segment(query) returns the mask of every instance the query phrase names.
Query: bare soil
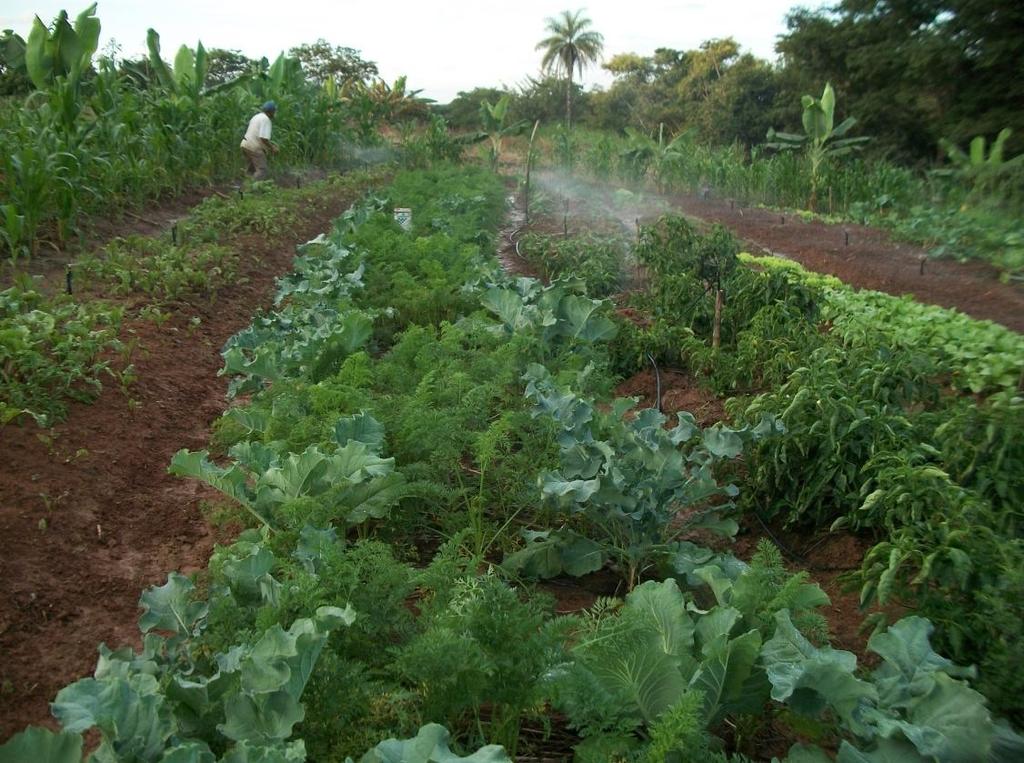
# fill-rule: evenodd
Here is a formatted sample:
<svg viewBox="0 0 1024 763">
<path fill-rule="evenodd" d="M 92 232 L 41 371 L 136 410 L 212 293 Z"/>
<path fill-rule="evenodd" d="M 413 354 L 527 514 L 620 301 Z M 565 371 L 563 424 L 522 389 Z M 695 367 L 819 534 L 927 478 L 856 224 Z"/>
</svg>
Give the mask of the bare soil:
<svg viewBox="0 0 1024 763">
<path fill-rule="evenodd" d="M 74 405 L 66 422 L 44 431 L 30 424 L 0 428 L 0 536 L 5 540 L 0 565 L 0 741 L 28 724 L 49 723 L 48 703 L 60 687 L 93 671 L 98 643 L 139 645 L 137 600 L 143 588 L 164 582 L 169 570 L 191 571 L 205 566 L 217 536 L 204 517 L 202 503 L 218 500 L 218 494 L 195 483 L 166 475 L 170 458 L 179 448 L 205 448 L 212 422 L 226 408 L 226 379 L 216 375 L 221 366 L 220 348 L 229 337 L 249 323 L 254 312 L 270 305 L 275 277 L 289 270 L 296 245 L 322 232 L 353 200 L 353 194 L 331 187 L 299 211 L 300 223 L 271 238 L 240 236 L 231 242 L 243 255 L 236 283 L 219 291 L 215 301 L 200 299 L 174 305 L 172 318 L 163 325 L 132 319 L 123 328 L 122 339 L 138 339 L 138 348 L 133 358 L 139 381 L 124 392 L 113 379 L 106 380 L 102 394 L 93 405 Z M 167 210 L 152 218 L 166 219 Z"/>
</svg>

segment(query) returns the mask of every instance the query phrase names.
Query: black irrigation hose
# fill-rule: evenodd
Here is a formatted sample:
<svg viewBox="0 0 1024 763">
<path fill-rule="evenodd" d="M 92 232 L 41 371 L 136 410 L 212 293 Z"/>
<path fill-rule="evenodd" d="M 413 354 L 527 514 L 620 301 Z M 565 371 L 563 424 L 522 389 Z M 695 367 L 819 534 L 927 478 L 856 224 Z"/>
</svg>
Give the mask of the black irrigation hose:
<svg viewBox="0 0 1024 763">
<path fill-rule="evenodd" d="M 520 250 L 520 241 L 519 234 L 530 225 L 527 223 L 524 225 L 514 229 L 509 233 L 507 237 L 510 243 L 514 244 L 516 255 L 523 259 L 523 256 Z"/>
<path fill-rule="evenodd" d="M 797 562 L 806 565 L 807 559 L 803 556 L 793 551 L 780 540 L 767 525 L 758 511 L 752 511 L 755 517 L 758 521 L 765 532 L 784 555 Z"/>
</svg>

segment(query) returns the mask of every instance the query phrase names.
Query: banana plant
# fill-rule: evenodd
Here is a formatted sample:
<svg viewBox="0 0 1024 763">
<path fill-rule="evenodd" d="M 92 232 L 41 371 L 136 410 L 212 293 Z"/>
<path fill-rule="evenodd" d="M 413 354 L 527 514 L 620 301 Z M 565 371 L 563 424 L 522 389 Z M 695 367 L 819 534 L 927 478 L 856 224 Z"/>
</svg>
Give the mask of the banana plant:
<svg viewBox="0 0 1024 763">
<path fill-rule="evenodd" d="M 684 149 L 690 142 L 690 133 L 681 133 L 666 143 L 664 136 L 664 123 L 660 123 L 657 140 L 631 127 L 624 128 L 630 143 L 622 155 L 633 168 L 638 178 L 642 177 L 652 170 L 659 192 L 664 190 L 667 173 L 672 167 L 684 158 Z"/>
<path fill-rule="evenodd" d="M 208 70 L 208 54 L 200 40 L 194 51 L 184 44 L 177 51 L 172 68 L 165 63 L 161 56 L 160 35 L 151 27 L 147 33 L 147 46 L 149 53 L 149 63 L 160 85 L 173 94 L 191 99 L 193 103 L 198 103 L 203 96 L 229 89 L 247 79 L 246 74 L 210 88 L 205 87 Z"/>
<path fill-rule="evenodd" d="M 992 183 L 1006 169 L 1024 164 L 1024 153 L 1010 159 L 1004 159 L 1004 145 L 1012 134 L 1011 128 L 1005 128 L 999 132 L 986 154 L 987 141 L 985 137 L 980 135 L 972 139 L 967 152 L 948 139 L 940 139 L 939 143 L 954 167 L 944 173 L 958 176 L 967 182 L 974 191 L 981 191 L 991 187 Z"/>
<path fill-rule="evenodd" d="M 15 72 L 21 75 L 27 76 L 25 69 L 25 59 L 26 43 L 24 39 L 10 29 L 5 29 L 0 35 L 0 71 L 6 73 Z"/>
<path fill-rule="evenodd" d="M 490 141 L 490 148 L 489 157 L 492 171 L 496 170 L 502 148 L 504 138 L 520 131 L 528 123 L 521 121 L 510 125 L 506 124 L 510 102 L 510 98 L 508 94 L 504 95 L 494 104 L 485 99 L 481 101 L 479 113 L 483 129 Z"/>
<path fill-rule="evenodd" d="M 73 25 L 69 22 L 67 12 L 62 10 L 50 28 L 36 16 L 25 45 L 24 62 L 29 77 L 35 87 L 49 96 L 50 105 L 65 131 L 70 134 L 82 109 L 81 84 L 83 74 L 91 68 L 92 57 L 97 49 L 101 21 L 95 16 L 96 2 L 78 15 Z"/>
<path fill-rule="evenodd" d="M 802 118 L 805 135 L 781 132 L 769 128 L 766 147 L 778 150 L 793 150 L 805 147 L 809 158 L 811 174 L 811 194 L 807 206 L 813 211 L 816 207 L 818 185 L 822 169 L 829 160 L 843 156 L 860 149 L 863 144 L 869 141 L 870 137 L 843 138 L 845 134 L 857 124 L 856 118 L 851 116 L 835 127 L 834 118 L 836 98 L 831 84 L 827 83 L 820 99 L 807 95 L 802 96 L 803 113 Z"/>
</svg>

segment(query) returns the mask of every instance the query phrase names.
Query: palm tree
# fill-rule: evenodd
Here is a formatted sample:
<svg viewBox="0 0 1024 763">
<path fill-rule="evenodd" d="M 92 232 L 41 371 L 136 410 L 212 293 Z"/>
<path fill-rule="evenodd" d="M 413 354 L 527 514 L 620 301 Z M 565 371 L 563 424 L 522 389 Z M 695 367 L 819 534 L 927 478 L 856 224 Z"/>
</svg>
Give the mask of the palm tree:
<svg viewBox="0 0 1024 763">
<path fill-rule="evenodd" d="M 546 29 L 551 35 L 537 44 L 536 50 L 544 50 L 542 69 L 557 75 L 564 72 L 567 78 L 566 97 L 566 127 L 571 125 L 573 70 L 578 70 L 581 79 L 585 65 L 598 61 L 603 49 L 603 35 L 590 29 L 591 19 L 582 16 L 583 10 L 573 13 L 564 10 L 559 16 L 546 19 Z"/>
</svg>

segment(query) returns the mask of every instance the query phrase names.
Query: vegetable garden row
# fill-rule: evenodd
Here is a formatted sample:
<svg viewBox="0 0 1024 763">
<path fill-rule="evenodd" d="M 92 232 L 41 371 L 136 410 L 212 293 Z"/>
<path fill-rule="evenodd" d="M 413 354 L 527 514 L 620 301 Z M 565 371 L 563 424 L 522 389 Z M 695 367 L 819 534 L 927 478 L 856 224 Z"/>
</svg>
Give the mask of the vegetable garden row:
<svg viewBox="0 0 1024 763">
<path fill-rule="evenodd" d="M 1024 742 L 1000 716 L 1021 721 L 1018 627 L 1024 590 L 1017 520 L 1022 502 L 1020 374 L 1024 340 L 1008 331 L 904 300 L 858 291 L 776 261 L 743 257 L 724 230 L 704 235 L 676 217 L 646 226 L 632 254 L 646 270 L 648 287 L 630 297 L 649 320 L 633 323 L 549 258 L 550 283 L 505 275 L 491 253 L 505 209 L 501 179 L 479 169 L 441 168 L 400 173 L 388 188 L 368 195 L 298 253 L 294 272 L 280 280 L 274 307 L 233 338 L 223 352 L 234 404 L 217 424 L 209 450 L 177 453 L 169 469 L 214 486 L 250 528 L 214 554 L 207 570 L 190 578 L 176 573 L 141 597 L 143 650 L 101 648 L 95 675 L 62 689 L 52 707 L 63 731 L 29 730 L 0 747 L 0 761 L 78 761 L 84 732 L 99 730 L 95 761 L 497 761 L 566 754 L 580 761 L 738 760 L 770 756 L 767 739 L 784 728 L 790 761 L 841 760 L 1015 760 Z M 788 573 L 779 549 L 764 540 L 748 564 L 728 552 L 744 513 L 809 530 L 831 527 L 881 538 L 856 577 L 865 601 L 899 599 L 918 611 L 870 637 L 871 667 L 829 646 L 824 593 L 802 573 Z M 703 428 L 686 412 L 673 419 L 612 395 L 616 381 L 648 363 L 648 352 L 663 365 L 684 365 L 721 394 L 734 394 L 730 421 Z M 611 569 L 625 598 L 599 598 L 586 610 L 560 615 L 542 578 L 592 577 Z M 390 218 L 395 205 L 414 209 L 415 229 L 407 233 Z M 717 321 L 712 285 L 729 295 Z"/>
</svg>

